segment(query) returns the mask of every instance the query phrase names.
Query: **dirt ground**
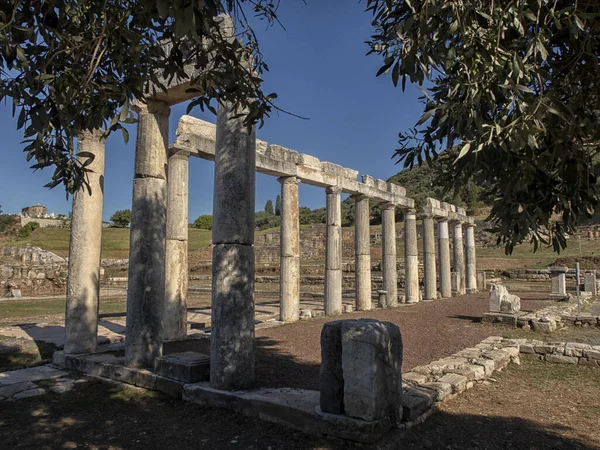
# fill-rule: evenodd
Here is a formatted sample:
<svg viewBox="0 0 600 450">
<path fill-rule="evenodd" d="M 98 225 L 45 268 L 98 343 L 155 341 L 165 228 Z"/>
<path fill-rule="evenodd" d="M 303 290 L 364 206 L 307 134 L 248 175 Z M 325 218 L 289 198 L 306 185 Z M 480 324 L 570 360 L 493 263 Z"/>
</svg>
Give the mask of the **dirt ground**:
<svg viewBox="0 0 600 450">
<path fill-rule="evenodd" d="M 476 344 L 490 335 L 498 335 L 514 330 L 495 325 L 479 323 L 483 313 L 488 311 L 488 302 L 487 293 L 482 293 L 400 307 L 395 309 L 380 309 L 363 313 L 345 314 L 344 319 L 367 317 L 393 322 L 400 327 L 404 346 L 403 370 L 408 371 L 413 367 L 430 362 Z M 330 318 L 321 318 L 256 331 L 256 381 L 258 385 L 269 387 L 293 387 L 318 390 L 320 360 L 320 334 L 324 323 L 330 321 Z M 209 340 L 197 340 L 169 344 L 165 346 L 165 353 L 192 350 L 209 354 Z M 549 300 L 542 300 L 542 294 L 524 293 L 521 297 L 522 310 L 536 310 L 549 304 Z"/>
<path fill-rule="evenodd" d="M 0 418 L 0 441 L 4 449 L 169 449 L 338 449 L 353 448 L 351 444 L 308 436 L 292 430 L 220 409 L 195 405 L 134 388 L 92 380 L 76 385 L 75 390 L 62 395 L 53 394 L 2 404 Z M 389 448 L 413 450 L 428 448 L 439 449 L 600 449 L 599 415 L 600 369 L 546 364 L 537 360 L 524 358 L 521 367 L 513 365 L 495 377 L 496 382 L 478 386 L 454 399 L 444 403 L 439 411 L 422 424 L 406 432 L 397 434 Z"/>
</svg>

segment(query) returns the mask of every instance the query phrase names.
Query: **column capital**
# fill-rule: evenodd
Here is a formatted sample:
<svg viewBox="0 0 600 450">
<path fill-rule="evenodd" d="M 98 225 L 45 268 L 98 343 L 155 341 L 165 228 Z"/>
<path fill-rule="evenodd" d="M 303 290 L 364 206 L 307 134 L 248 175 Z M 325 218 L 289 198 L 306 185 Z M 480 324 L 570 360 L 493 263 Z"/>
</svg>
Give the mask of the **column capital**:
<svg viewBox="0 0 600 450">
<path fill-rule="evenodd" d="M 296 185 L 300 183 L 300 179 L 298 177 L 294 176 L 283 176 L 278 178 L 277 177 L 277 181 L 283 185 L 284 184 L 296 184 Z"/>
<path fill-rule="evenodd" d="M 168 159 L 189 159 L 190 155 L 190 152 L 183 150 L 182 150 L 175 148 L 170 148 L 169 150 Z"/>
<path fill-rule="evenodd" d="M 404 210 L 404 214 L 407 215 L 415 215 L 416 217 L 416 210 L 412 208 L 408 208 Z"/>
<path fill-rule="evenodd" d="M 349 196 L 356 201 L 366 200 L 370 200 L 372 198 L 364 194 L 353 194 Z"/>
<path fill-rule="evenodd" d="M 381 206 L 382 210 L 396 209 L 396 205 L 390 202 L 384 202 L 386 203 L 381 203 Z"/>
<path fill-rule="evenodd" d="M 342 192 L 342 188 L 339 186 L 327 186 L 325 190 L 327 194 L 339 194 Z"/>
<path fill-rule="evenodd" d="M 78 139 L 83 140 L 87 140 L 102 141 L 106 140 L 104 138 L 105 131 L 100 129 L 95 129 L 91 130 L 84 130 L 79 133 L 78 138 Z"/>
<path fill-rule="evenodd" d="M 145 103 L 140 100 L 134 100 L 131 104 L 131 109 L 140 115 L 146 114 L 150 114 L 161 115 L 166 117 L 170 117 L 171 107 L 166 103 L 161 101 L 148 99 Z"/>
<path fill-rule="evenodd" d="M 474 228 L 476 225 L 472 223 L 468 222 L 464 222 L 462 223 L 464 227 L 469 228 Z"/>
</svg>

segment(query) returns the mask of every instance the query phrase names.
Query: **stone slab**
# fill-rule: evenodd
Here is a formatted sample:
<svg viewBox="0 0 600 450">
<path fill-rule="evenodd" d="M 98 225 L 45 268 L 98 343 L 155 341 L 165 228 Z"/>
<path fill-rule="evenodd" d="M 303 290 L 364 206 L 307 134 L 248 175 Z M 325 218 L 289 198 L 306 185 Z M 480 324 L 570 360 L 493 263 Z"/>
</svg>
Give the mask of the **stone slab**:
<svg viewBox="0 0 600 450">
<path fill-rule="evenodd" d="M 171 354 L 156 359 L 155 366 L 156 373 L 160 376 L 187 383 L 192 383 L 209 380 L 210 374 L 210 357 L 201 353 L 191 352 L 186 352 Z"/>
<path fill-rule="evenodd" d="M 5 372 L 0 373 L 0 386 L 4 386 L 26 382 L 31 382 L 49 379 L 57 378 L 68 375 L 68 373 L 62 370 L 55 368 L 50 365 L 44 365 L 35 367 Z"/>
</svg>

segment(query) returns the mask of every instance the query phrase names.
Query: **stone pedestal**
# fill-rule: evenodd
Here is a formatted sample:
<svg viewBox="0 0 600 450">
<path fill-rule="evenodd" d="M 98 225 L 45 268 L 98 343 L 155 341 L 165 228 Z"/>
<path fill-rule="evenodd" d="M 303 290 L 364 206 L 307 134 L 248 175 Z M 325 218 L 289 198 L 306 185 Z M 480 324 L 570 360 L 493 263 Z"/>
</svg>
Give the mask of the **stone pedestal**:
<svg viewBox="0 0 600 450">
<path fill-rule="evenodd" d="M 394 425 L 402 419 L 402 382 L 401 377 L 402 355 L 402 341 L 400 331 L 396 325 L 371 319 L 358 319 L 326 323 L 323 328 L 321 338 L 322 362 L 320 385 L 320 405 L 322 411 L 334 414 L 340 414 L 367 421 L 376 421 L 389 417 Z"/>
<path fill-rule="evenodd" d="M 210 385 L 218 389 L 245 389 L 253 385 L 255 370 L 255 354 L 254 279 L 255 273 L 254 252 L 255 176 L 256 138 L 254 126 L 250 129 L 243 123 L 244 116 L 226 106 L 219 105 L 215 152 L 215 171 L 213 213 L 212 315 Z"/>
<path fill-rule="evenodd" d="M 395 205 L 389 203 L 382 205 L 382 264 L 383 288 L 387 293 L 387 307 L 396 307 L 398 303 L 397 272 L 396 247 Z"/>
<path fill-rule="evenodd" d="M 418 262 L 417 232 L 416 229 L 416 218 L 414 210 L 407 210 L 405 213 L 405 218 L 404 222 L 405 226 L 405 293 L 406 303 L 414 303 L 419 302 L 420 298 L 419 293 Z"/>
<path fill-rule="evenodd" d="M 185 339 L 187 332 L 187 307 L 188 273 L 188 165 L 189 155 L 182 152 L 171 155 L 168 160 L 168 206 L 167 213 L 165 283 L 165 301 L 163 317 L 163 336 L 165 340 L 174 340 Z"/>
<path fill-rule="evenodd" d="M 552 282 L 552 292 L 549 298 L 556 300 L 561 300 L 567 297 L 566 284 L 566 274 L 568 271 L 568 267 L 550 267 L 551 278 Z"/>
<path fill-rule="evenodd" d="M 88 180 L 91 193 L 84 187 L 75 193 L 73 197 L 66 307 L 65 322 L 65 336 L 64 353 L 88 353 L 96 350 L 98 321 L 100 275 L 104 174 L 105 145 L 101 130 L 91 132 L 83 132 L 79 138 L 78 152 L 88 152 L 94 155 L 93 161 L 88 167 Z"/>
<path fill-rule="evenodd" d="M 466 252 L 465 256 L 466 284 L 466 293 L 470 294 L 478 292 L 477 286 L 476 265 L 476 249 L 474 231 L 474 226 L 471 224 L 465 224 L 465 246 Z"/>
<path fill-rule="evenodd" d="M 162 318 L 165 300 L 165 256 L 167 197 L 167 157 L 170 108 L 166 103 L 149 100 L 147 104 L 137 103 L 133 106 L 139 116 L 137 134 L 132 206 L 132 215 L 130 229 L 130 243 L 127 302 L 125 363 L 130 367 L 153 367 L 155 358 L 162 355 Z"/>
<path fill-rule="evenodd" d="M 326 190 L 326 207 L 327 211 L 326 238 L 325 286 L 325 296 L 324 300 L 325 314 L 329 316 L 341 315 L 342 311 L 342 241 L 341 218 L 341 188 L 337 187 L 328 187 Z"/>
<path fill-rule="evenodd" d="M 362 196 L 355 196 L 355 278 L 356 300 L 356 309 L 360 311 L 372 310 L 371 287 L 371 268 L 370 245 L 370 230 L 369 226 L 370 212 L 369 198 Z"/>
<path fill-rule="evenodd" d="M 299 320 L 300 263 L 299 240 L 299 225 L 298 178 L 294 177 L 279 178 L 281 185 L 281 206 L 280 267 L 280 320 L 288 322 L 293 322 Z"/>
<path fill-rule="evenodd" d="M 594 297 L 597 293 L 596 286 L 596 275 L 595 271 L 593 272 L 586 272 L 584 275 L 584 291 L 589 292 L 591 292 Z"/>
<path fill-rule="evenodd" d="M 458 222 L 454 222 L 453 227 L 453 240 L 454 272 L 457 274 L 456 279 L 456 285 L 455 290 L 458 295 L 463 295 L 466 293 L 464 249 L 462 227 L 462 223 Z"/>
<path fill-rule="evenodd" d="M 444 298 L 448 298 L 452 296 L 451 277 L 451 265 L 450 252 L 449 239 L 448 220 L 441 220 L 438 224 L 438 240 L 439 266 L 440 288 L 441 296 Z"/>
<path fill-rule="evenodd" d="M 435 251 L 435 242 L 434 221 L 433 217 L 424 214 L 422 218 L 423 228 L 423 238 L 424 260 L 424 300 L 432 300 L 437 298 L 436 260 Z"/>
</svg>

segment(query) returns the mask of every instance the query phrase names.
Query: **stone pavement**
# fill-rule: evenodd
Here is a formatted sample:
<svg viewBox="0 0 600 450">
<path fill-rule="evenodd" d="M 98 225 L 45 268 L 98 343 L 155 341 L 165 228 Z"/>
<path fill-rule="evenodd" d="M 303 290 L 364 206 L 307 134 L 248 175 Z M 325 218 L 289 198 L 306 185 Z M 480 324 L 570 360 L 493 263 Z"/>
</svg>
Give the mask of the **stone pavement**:
<svg viewBox="0 0 600 450">
<path fill-rule="evenodd" d="M 57 393 L 63 393 L 69 391 L 76 383 L 85 382 L 85 379 L 76 379 L 69 377 L 69 372 L 58 369 L 51 365 L 39 366 L 0 373 L 0 401 L 18 400 L 45 394 L 49 391 Z M 44 380 L 44 383 L 38 383 Z"/>
</svg>

